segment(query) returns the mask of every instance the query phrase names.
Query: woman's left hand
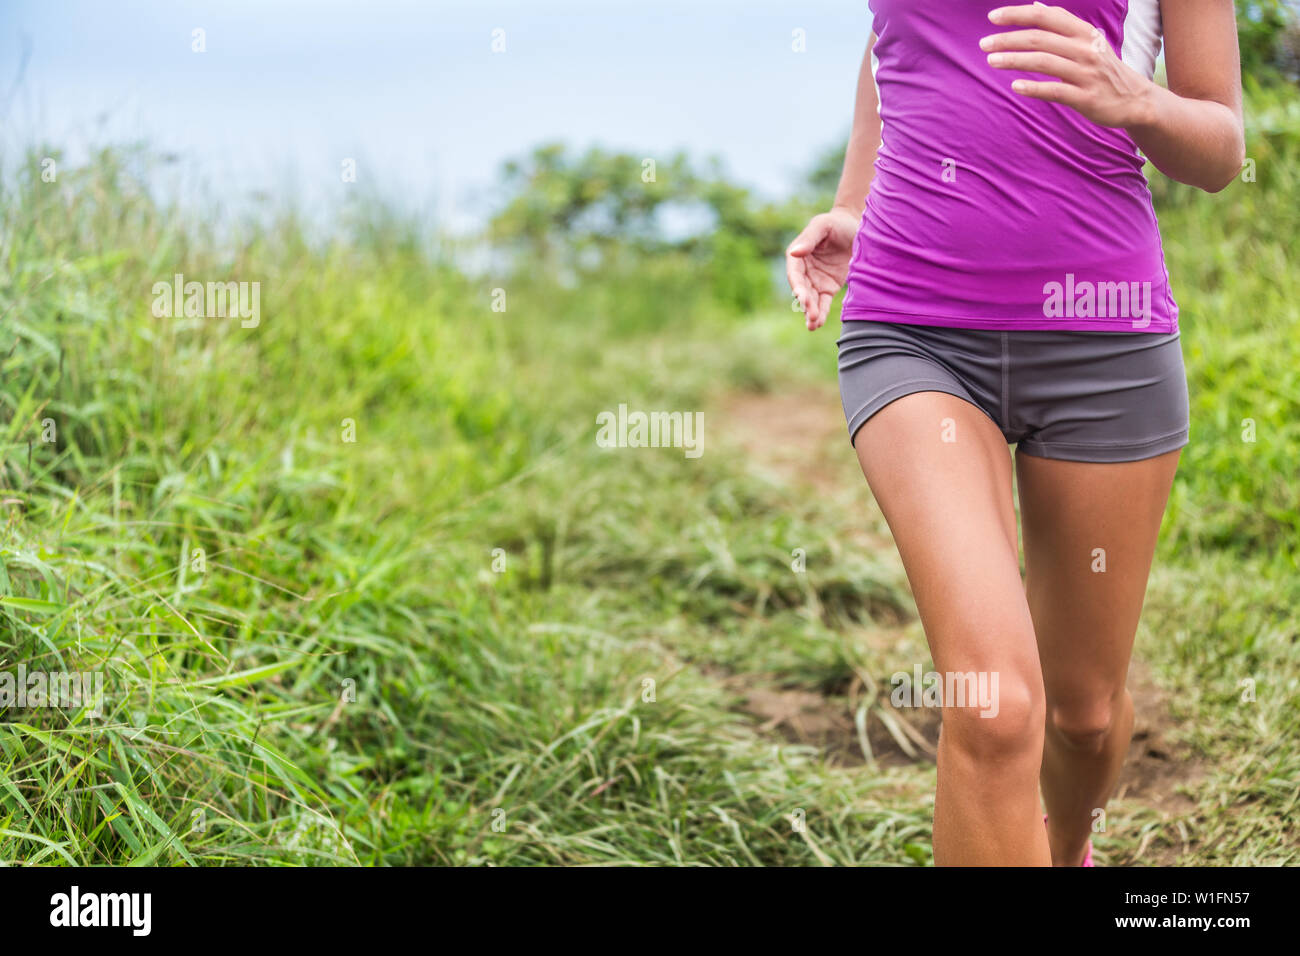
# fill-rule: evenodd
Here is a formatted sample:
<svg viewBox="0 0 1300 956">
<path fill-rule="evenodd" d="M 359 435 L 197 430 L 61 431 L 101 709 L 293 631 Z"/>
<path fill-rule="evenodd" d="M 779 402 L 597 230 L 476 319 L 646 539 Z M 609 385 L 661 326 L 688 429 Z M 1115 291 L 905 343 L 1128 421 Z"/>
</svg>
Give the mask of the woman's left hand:
<svg viewBox="0 0 1300 956">
<path fill-rule="evenodd" d="M 1109 127 L 1128 127 L 1148 121 L 1154 84 L 1122 61 L 1113 51 L 1103 32 L 1065 9 L 1038 3 L 997 8 L 987 16 L 995 24 L 1022 28 L 983 37 L 980 48 L 989 53 L 988 62 L 992 67 L 1055 76 L 1060 82 L 1015 79 L 1011 87 L 1018 94 L 1069 106 L 1096 124 Z"/>
</svg>

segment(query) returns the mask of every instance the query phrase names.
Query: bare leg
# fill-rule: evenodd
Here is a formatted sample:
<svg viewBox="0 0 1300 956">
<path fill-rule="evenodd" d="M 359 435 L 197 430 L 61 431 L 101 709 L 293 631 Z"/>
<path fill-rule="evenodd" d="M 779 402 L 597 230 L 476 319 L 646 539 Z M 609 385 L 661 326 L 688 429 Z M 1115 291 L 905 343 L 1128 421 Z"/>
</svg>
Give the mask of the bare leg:
<svg viewBox="0 0 1300 956">
<path fill-rule="evenodd" d="M 943 392 L 917 392 L 890 403 L 858 430 L 855 445 L 866 478 L 892 530 L 913 591 L 935 664 L 940 673 L 997 673 L 997 716 L 981 717 L 979 708 L 953 706 L 945 699 L 938 755 L 938 775 L 933 840 L 937 865 L 1049 865 L 1050 853 L 1039 807 L 1038 782 L 1043 752 L 1044 690 L 1031 618 L 1020 575 L 1009 451 L 1000 430 L 975 406 Z"/>
<path fill-rule="evenodd" d="M 1104 808 L 1114 788 L 1132 735 L 1134 706 L 1124 685 L 1159 529 L 1179 457 L 1177 450 L 1148 460 L 1111 464 L 1058 461 L 1018 454 L 1016 460 L 1026 566 L 1026 591 L 1041 657 L 1048 704 L 1041 785 L 1049 816 L 1052 857 L 1056 865 L 1079 865 L 1084 854 L 1095 810 Z"/>
</svg>

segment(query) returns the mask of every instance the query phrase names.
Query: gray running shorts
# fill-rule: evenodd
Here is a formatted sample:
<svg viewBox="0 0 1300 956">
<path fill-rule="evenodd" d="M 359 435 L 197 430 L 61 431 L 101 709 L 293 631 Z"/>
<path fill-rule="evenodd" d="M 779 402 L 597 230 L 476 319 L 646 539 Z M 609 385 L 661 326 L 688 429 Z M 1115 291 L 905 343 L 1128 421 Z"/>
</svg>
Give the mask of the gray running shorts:
<svg viewBox="0 0 1300 956">
<path fill-rule="evenodd" d="M 844 321 L 837 344 L 841 394 L 851 442 L 861 425 L 893 400 L 918 391 L 941 391 L 958 397 L 980 408 L 1020 452 L 1046 458 L 1091 462 L 1120 462 L 1150 458 L 1182 447 L 1188 443 L 1189 401 L 1178 333 L 1062 331 L 1003 331 L 939 327 L 866 320 Z"/>
</svg>

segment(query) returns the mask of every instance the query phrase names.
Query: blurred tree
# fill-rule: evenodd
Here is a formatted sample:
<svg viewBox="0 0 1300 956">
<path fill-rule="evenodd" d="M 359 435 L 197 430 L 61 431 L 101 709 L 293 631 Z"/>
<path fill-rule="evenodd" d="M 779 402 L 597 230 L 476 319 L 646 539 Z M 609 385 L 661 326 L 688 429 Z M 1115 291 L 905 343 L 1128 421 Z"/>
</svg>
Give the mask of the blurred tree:
<svg viewBox="0 0 1300 956">
<path fill-rule="evenodd" d="M 680 153 L 661 161 L 593 148 L 578 155 L 557 144 L 548 144 L 503 167 L 502 185 L 508 201 L 489 224 L 489 237 L 500 248 L 514 252 L 518 266 L 579 278 L 624 267 L 633 268 L 647 256 L 682 255 L 711 280 L 716 299 L 734 308 L 747 311 L 771 300 L 775 294 L 772 263 L 814 208 L 805 200 L 794 199 L 777 204 L 758 201 L 749 190 L 729 181 L 719 161 L 711 160 L 699 171 Z"/>
<path fill-rule="evenodd" d="M 773 280 L 772 273 L 754 238 L 719 228 L 711 237 L 709 262 L 711 280 L 715 298 L 737 312 L 748 312 L 769 303 L 773 296 Z"/>
<path fill-rule="evenodd" d="M 1295 45 L 1300 24 L 1300 7 L 1295 0 L 1235 0 L 1243 74 L 1260 79 L 1267 73 L 1279 74 L 1295 80 Z"/>
<path fill-rule="evenodd" d="M 815 163 L 806 177 L 806 183 L 813 193 L 822 200 L 818 205 L 827 208 L 833 201 L 841 176 L 846 150 L 843 144 L 826 150 Z M 849 137 L 846 131 L 845 140 Z"/>
<path fill-rule="evenodd" d="M 490 223 L 490 237 L 546 263 L 618 242 L 641 248 L 660 245 L 660 225 L 657 214 L 663 204 L 688 200 L 696 190 L 695 178 L 681 153 L 663 163 L 594 148 L 575 158 L 562 144 L 549 144 L 537 148 L 526 160 L 509 161 L 503 168 L 502 186 L 511 199 Z"/>
</svg>

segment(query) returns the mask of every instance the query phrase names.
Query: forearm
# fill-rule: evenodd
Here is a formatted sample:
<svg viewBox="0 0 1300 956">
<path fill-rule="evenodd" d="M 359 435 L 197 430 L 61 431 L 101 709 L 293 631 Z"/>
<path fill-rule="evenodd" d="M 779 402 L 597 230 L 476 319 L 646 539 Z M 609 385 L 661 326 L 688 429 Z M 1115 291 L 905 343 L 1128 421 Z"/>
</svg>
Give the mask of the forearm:
<svg viewBox="0 0 1300 956">
<path fill-rule="evenodd" d="M 1126 129 L 1144 155 L 1167 177 L 1216 193 L 1230 183 L 1241 170 L 1245 157 L 1244 135 L 1240 115 L 1224 103 L 1181 96 L 1152 82 L 1146 92 L 1133 123 L 1126 125 Z"/>
<path fill-rule="evenodd" d="M 853 125 L 845 157 L 844 165 L 833 207 L 848 210 L 856 216 L 861 215 L 874 173 L 874 164 L 881 140 L 881 126 L 875 82 L 871 70 L 872 50 L 876 39 L 873 34 L 863 59 L 858 78 Z"/>
</svg>

